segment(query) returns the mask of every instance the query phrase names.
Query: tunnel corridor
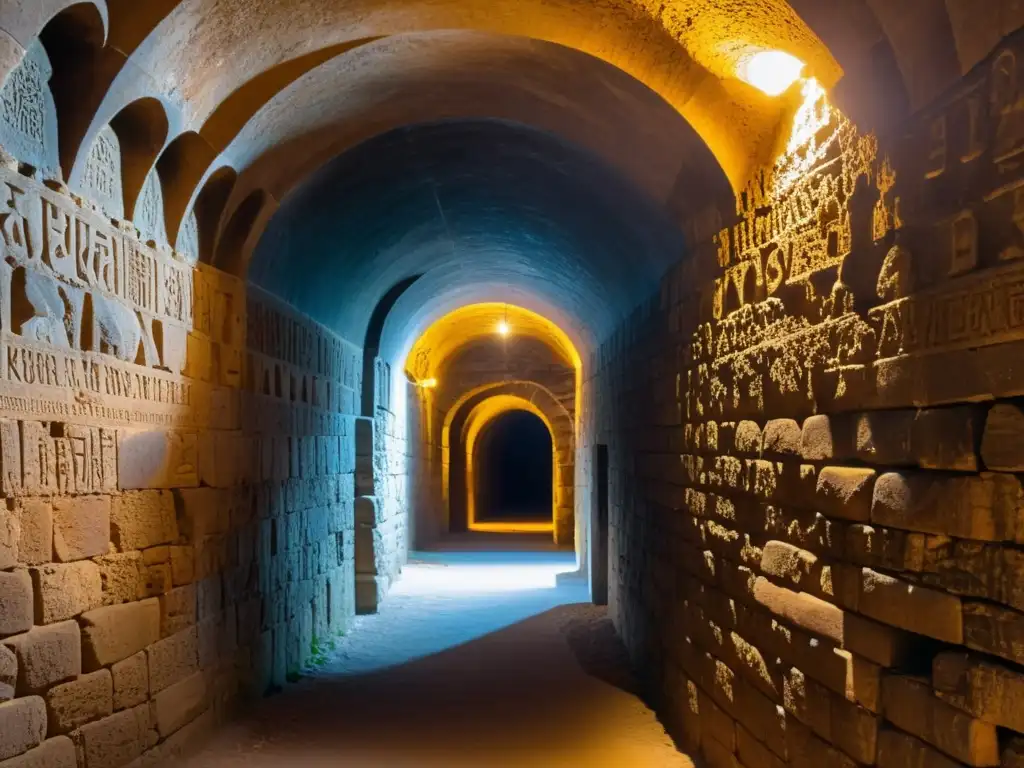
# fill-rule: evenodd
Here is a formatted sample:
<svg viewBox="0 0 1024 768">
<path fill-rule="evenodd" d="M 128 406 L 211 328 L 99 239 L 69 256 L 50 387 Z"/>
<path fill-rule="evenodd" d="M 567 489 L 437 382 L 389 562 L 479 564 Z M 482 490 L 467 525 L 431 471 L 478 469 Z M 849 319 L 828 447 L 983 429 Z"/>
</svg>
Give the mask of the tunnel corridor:
<svg viewBox="0 0 1024 768">
<path fill-rule="evenodd" d="M 1024 1 L 995 0 L 0 0 L 0 768 L 140 768 L 165 765 L 602 766 L 750 768 L 1024 768 Z"/>
</svg>

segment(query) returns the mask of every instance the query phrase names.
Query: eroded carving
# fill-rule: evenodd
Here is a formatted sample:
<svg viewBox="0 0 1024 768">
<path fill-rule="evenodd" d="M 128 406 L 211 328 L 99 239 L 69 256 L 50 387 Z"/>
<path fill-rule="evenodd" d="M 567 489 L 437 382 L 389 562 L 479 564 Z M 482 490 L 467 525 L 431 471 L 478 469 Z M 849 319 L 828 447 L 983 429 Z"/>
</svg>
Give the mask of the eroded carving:
<svg viewBox="0 0 1024 768">
<path fill-rule="evenodd" d="M 0 145 L 23 163 L 27 164 L 43 178 L 61 179 L 61 175 L 57 158 L 57 133 L 56 112 L 48 85 L 52 71 L 47 53 L 38 39 L 28 49 L 20 64 L 9 76 L 0 93 Z"/>
<path fill-rule="evenodd" d="M 120 141 L 111 127 L 107 125 L 97 133 L 87 157 L 81 192 L 95 203 L 111 218 L 124 219 L 124 204 L 122 180 Z"/>
</svg>

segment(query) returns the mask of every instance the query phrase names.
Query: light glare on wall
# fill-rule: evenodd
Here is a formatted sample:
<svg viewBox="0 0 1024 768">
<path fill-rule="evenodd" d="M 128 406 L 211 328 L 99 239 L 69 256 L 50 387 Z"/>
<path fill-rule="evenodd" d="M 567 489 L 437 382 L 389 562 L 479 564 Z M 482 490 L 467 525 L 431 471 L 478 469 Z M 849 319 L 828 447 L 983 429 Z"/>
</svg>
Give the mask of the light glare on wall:
<svg viewBox="0 0 1024 768">
<path fill-rule="evenodd" d="M 737 75 L 742 80 L 771 96 L 777 96 L 783 93 L 801 77 L 805 65 L 802 61 L 783 51 L 773 50 L 757 52 L 745 58 L 739 63 Z"/>
<path fill-rule="evenodd" d="M 500 336 L 506 337 L 510 334 L 511 330 L 510 326 L 507 321 L 503 320 L 499 322 L 497 327 L 497 331 Z"/>
<path fill-rule="evenodd" d="M 427 389 L 436 388 L 438 383 L 437 378 L 429 378 L 417 382 L 417 386 L 421 388 Z"/>
</svg>

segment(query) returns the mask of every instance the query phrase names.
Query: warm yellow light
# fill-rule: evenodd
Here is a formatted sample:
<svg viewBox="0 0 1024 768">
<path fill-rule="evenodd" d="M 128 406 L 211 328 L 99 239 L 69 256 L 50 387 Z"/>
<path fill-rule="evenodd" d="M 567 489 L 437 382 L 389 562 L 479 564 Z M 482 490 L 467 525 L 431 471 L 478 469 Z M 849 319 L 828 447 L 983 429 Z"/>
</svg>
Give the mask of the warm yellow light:
<svg viewBox="0 0 1024 768">
<path fill-rule="evenodd" d="M 497 330 L 498 334 L 503 337 L 507 337 L 510 333 L 511 329 L 507 321 L 503 320 L 498 324 Z"/>
<path fill-rule="evenodd" d="M 427 389 L 433 388 L 437 387 L 438 382 L 436 378 L 427 378 L 429 379 L 422 380 L 417 383 L 417 386 Z"/>
<path fill-rule="evenodd" d="M 804 62 L 783 51 L 772 50 L 756 52 L 746 57 L 739 62 L 737 74 L 739 78 L 770 96 L 777 96 L 783 93 L 801 77 L 805 66 Z"/>
</svg>

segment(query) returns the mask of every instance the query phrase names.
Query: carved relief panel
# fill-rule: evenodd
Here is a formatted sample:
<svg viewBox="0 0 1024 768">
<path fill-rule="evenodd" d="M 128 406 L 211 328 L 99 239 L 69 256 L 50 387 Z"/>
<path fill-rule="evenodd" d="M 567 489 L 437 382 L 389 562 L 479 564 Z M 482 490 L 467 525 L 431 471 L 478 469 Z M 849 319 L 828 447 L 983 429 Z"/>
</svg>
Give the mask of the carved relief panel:
<svg viewBox="0 0 1024 768">
<path fill-rule="evenodd" d="M 9 76 L 0 93 L 0 146 L 20 161 L 36 169 L 40 178 L 60 180 L 61 176 L 59 160 L 56 110 L 48 84 L 52 71 L 48 56 L 41 43 L 37 39 L 28 49 L 21 63 Z"/>
</svg>

